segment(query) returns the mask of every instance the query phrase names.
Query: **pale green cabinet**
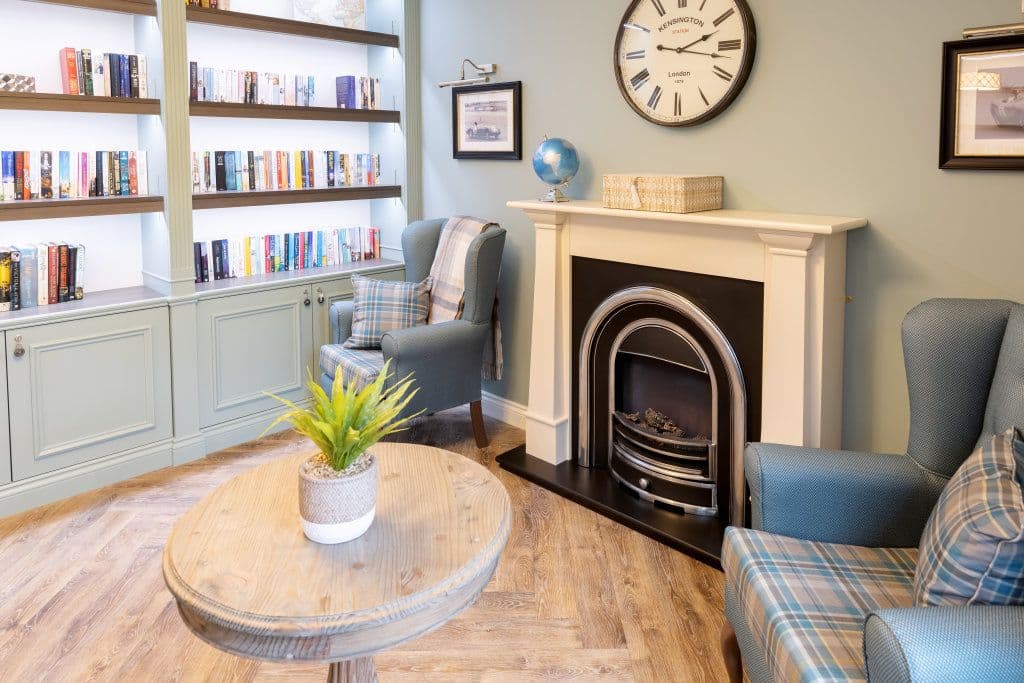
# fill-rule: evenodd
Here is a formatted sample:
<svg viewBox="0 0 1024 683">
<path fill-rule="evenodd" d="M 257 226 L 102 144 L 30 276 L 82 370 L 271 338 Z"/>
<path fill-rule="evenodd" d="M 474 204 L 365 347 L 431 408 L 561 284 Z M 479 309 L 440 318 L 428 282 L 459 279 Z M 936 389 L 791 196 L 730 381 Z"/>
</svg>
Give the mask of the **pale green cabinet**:
<svg viewBox="0 0 1024 683">
<path fill-rule="evenodd" d="M 202 300 L 198 305 L 198 362 L 200 382 L 200 421 L 203 428 L 275 408 L 280 404 L 267 396 L 267 392 L 293 400 L 305 398 L 306 364 L 312 353 L 313 342 L 312 327 L 313 295 L 310 286 L 296 286 Z"/>
<path fill-rule="evenodd" d="M 0 352 L 4 352 L 0 356 L 0 396 L 0 485 L 11 483 L 11 466 L 9 432 L 7 382 L 6 365 L 6 353 L 4 347 L 5 338 L 0 333 Z"/>
<path fill-rule="evenodd" d="M 168 314 L 165 306 L 73 321 L 9 330 L 5 333 L 12 478 L 17 481 L 171 438 L 172 432 Z"/>
</svg>

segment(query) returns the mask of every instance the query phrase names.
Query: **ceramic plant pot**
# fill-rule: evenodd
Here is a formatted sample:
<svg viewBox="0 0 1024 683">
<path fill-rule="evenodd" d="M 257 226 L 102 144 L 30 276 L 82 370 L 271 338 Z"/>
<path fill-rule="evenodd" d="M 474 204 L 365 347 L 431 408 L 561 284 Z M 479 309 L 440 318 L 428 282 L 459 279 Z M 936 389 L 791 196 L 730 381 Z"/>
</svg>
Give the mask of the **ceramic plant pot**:
<svg viewBox="0 0 1024 683">
<path fill-rule="evenodd" d="M 374 521 L 376 501 L 378 464 L 372 453 L 367 452 L 345 471 L 337 472 L 328 466 L 319 453 L 304 462 L 299 469 L 299 506 L 303 530 L 307 538 L 320 544 L 336 544 L 351 541 L 363 535 Z"/>
</svg>

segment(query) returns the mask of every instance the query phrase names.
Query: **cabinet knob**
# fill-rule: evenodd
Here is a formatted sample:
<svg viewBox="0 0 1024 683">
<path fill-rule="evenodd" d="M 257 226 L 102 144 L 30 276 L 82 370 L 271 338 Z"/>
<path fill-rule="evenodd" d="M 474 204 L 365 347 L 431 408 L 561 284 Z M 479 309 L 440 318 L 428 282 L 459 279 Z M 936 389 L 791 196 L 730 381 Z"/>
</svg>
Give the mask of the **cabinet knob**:
<svg viewBox="0 0 1024 683">
<path fill-rule="evenodd" d="M 304 306 L 310 306 L 311 304 L 310 294 L 308 289 L 305 289 L 303 293 L 304 297 Z"/>
<path fill-rule="evenodd" d="M 322 287 L 317 287 L 317 300 L 318 304 L 323 305 L 325 302 L 325 296 Z"/>
<path fill-rule="evenodd" d="M 20 358 L 24 356 L 26 352 L 25 348 L 22 342 L 23 336 L 19 335 L 14 338 L 15 344 L 13 354 L 16 358 Z"/>
</svg>

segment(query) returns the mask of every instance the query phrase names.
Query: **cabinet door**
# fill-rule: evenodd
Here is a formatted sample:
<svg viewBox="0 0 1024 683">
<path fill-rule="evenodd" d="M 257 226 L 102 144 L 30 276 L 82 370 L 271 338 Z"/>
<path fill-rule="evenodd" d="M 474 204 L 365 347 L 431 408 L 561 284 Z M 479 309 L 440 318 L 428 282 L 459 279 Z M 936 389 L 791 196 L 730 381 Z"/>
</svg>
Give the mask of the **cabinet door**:
<svg viewBox="0 0 1024 683">
<path fill-rule="evenodd" d="M 350 277 L 345 277 L 314 284 L 314 336 L 313 363 L 311 367 L 319 368 L 319 352 L 321 346 L 332 343 L 329 313 L 330 306 L 335 302 L 352 299 L 353 292 Z M 400 269 L 367 275 L 373 279 L 399 281 L 404 280 L 404 270 Z"/>
<path fill-rule="evenodd" d="M 11 467 L 8 412 L 8 386 L 6 368 L 5 335 L 0 334 L 0 383 L 0 431 L 0 484 L 11 483 Z"/>
<path fill-rule="evenodd" d="M 309 288 L 300 286 L 237 295 L 201 301 L 198 306 L 198 334 L 201 424 L 204 428 L 278 407 L 279 403 L 266 396 L 267 392 L 293 400 L 305 399 L 306 363 L 312 352 L 312 299 L 306 304 Z"/>
<path fill-rule="evenodd" d="M 45 325 L 6 332 L 13 480 L 19 480 L 170 438 L 172 431 L 168 313 L 166 307 Z"/>
</svg>

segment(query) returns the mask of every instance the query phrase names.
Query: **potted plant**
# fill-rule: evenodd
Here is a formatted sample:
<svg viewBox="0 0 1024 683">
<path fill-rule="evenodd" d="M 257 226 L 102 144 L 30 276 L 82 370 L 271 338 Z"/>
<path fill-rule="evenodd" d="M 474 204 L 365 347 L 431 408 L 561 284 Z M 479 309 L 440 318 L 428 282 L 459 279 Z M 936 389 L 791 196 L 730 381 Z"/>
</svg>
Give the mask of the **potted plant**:
<svg viewBox="0 0 1024 683">
<path fill-rule="evenodd" d="M 306 410 L 283 398 L 273 396 L 290 409 L 268 426 L 268 431 L 282 422 L 288 422 L 297 431 L 313 441 L 320 451 L 303 462 L 299 471 L 299 506 L 303 530 L 307 538 L 318 543 L 335 544 L 353 540 L 366 532 L 374 520 L 377 488 L 377 462 L 370 448 L 386 436 L 403 430 L 408 421 L 420 413 L 402 419 L 401 414 L 418 390 L 413 390 L 411 375 L 389 388 L 384 388 L 389 376 L 389 361 L 374 382 L 357 391 L 355 382 L 345 386 L 341 371 L 336 374 L 330 397 L 310 374 L 307 384 L 313 398 L 313 406 Z"/>
</svg>

